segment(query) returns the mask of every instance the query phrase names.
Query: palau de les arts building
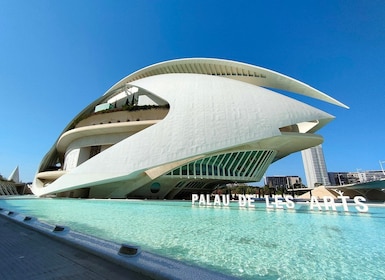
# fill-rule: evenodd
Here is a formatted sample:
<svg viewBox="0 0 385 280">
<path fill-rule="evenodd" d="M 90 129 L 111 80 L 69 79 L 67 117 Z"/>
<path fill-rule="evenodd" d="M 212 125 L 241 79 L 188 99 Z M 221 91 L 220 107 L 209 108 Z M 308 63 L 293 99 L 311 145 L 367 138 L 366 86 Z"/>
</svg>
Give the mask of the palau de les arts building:
<svg viewBox="0 0 385 280">
<path fill-rule="evenodd" d="M 344 104 L 300 81 L 267 69 L 239 62 L 217 59 L 196 58 L 166 61 L 144 68 L 124 78 L 81 111 L 64 129 L 58 139 L 42 160 L 32 185 L 32 192 L 38 196 L 53 195 L 68 197 L 174 199 L 191 199 L 191 193 L 210 193 L 219 186 L 233 182 L 255 182 L 260 180 L 270 164 L 292 153 L 321 144 L 324 138 L 314 133 L 332 120 L 333 116 L 318 109 L 271 90 L 276 89 L 297 93 L 347 108 Z"/>
</svg>

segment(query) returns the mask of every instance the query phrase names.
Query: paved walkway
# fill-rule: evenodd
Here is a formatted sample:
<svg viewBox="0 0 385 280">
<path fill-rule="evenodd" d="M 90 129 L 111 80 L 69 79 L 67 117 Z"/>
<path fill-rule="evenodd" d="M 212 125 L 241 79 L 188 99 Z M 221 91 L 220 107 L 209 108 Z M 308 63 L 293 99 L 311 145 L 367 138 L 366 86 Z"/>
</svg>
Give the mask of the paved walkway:
<svg viewBox="0 0 385 280">
<path fill-rule="evenodd" d="M 22 226 L 0 215 L 0 279 L 28 279 L 32 280 L 47 279 L 131 279 L 150 279 L 144 276 L 103 259 L 52 239 L 40 233 Z"/>
</svg>

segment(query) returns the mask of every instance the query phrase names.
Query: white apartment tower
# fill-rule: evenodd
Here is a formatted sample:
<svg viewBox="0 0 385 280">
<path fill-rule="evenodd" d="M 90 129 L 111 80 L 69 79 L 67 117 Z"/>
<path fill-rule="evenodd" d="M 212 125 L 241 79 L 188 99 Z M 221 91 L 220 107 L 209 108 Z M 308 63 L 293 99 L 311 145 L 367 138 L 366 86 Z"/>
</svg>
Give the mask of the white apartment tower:
<svg viewBox="0 0 385 280">
<path fill-rule="evenodd" d="M 308 187 L 314 187 L 316 183 L 323 185 L 331 185 L 328 177 L 326 165 L 322 148 L 322 144 L 314 147 L 301 151 L 304 167 L 307 183 Z"/>
</svg>

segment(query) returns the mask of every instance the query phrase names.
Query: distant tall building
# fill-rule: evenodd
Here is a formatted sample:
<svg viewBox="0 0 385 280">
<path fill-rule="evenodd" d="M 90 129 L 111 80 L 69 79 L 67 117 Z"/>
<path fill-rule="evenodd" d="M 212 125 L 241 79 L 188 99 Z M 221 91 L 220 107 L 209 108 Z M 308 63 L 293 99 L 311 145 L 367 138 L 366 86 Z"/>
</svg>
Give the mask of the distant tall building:
<svg viewBox="0 0 385 280">
<path fill-rule="evenodd" d="M 328 176 L 326 165 L 322 148 L 322 144 L 314 147 L 301 151 L 304 167 L 307 183 L 308 187 L 313 187 L 317 184 L 326 185 L 330 185 L 330 182 Z"/>
</svg>

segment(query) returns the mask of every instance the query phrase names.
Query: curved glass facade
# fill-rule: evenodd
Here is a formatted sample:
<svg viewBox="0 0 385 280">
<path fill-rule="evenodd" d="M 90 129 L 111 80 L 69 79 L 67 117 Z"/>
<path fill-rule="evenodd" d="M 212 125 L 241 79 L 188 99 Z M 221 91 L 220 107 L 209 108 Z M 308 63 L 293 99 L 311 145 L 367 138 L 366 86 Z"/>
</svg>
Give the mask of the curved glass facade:
<svg viewBox="0 0 385 280">
<path fill-rule="evenodd" d="M 258 180 L 263 174 L 274 158 L 276 152 L 272 150 L 258 150 L 256 151 L 241 151 L 219 154 L 199 159 L 174 169 L 165 175 L 177 178 L 184 178 L 217 179 L 246 180 Z"/>
</svg>

